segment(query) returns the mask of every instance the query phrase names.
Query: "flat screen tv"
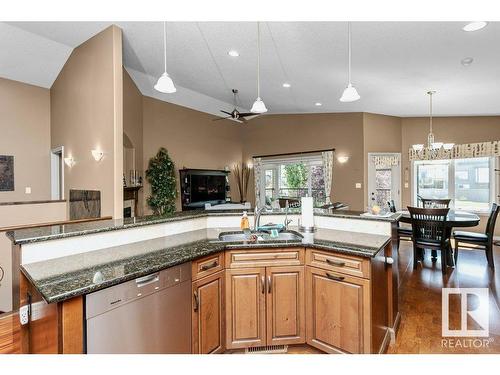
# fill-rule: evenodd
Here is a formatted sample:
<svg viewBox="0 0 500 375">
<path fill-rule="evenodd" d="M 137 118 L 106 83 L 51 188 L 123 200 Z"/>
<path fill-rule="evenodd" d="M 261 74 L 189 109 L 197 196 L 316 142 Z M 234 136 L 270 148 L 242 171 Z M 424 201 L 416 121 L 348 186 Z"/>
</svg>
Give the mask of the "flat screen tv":
<svg viewBox="0 0 500 375">
<path fill-rule="evenodd" d="M 208 170 L 184 169 L 180 171 L 181 181 L 181 197 L 183 210 L 198 209 L 204 207 L 206 203 L 215 204 L 225 203 L 226 199 L 226 193 L 228 188 L 226 171 Z"/>
</svg>

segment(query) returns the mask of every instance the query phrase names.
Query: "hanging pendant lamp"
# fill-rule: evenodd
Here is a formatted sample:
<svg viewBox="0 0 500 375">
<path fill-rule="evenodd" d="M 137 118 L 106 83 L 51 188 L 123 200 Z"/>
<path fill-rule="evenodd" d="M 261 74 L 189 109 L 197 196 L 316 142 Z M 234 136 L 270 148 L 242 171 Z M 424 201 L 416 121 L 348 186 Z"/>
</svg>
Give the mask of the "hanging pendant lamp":
<svg viewBox="0 0 500 375">
<path fill-rule="evenodd" d="M 260 96 L 260 41 L 260 24 L 259 21 L 257 24 L 258 44 L 257 69 L 257 98 L 253 104 L 253 105 L 250 111 L 257 114 L 264 113 L 268 111 L 265 105 Z"/>
<path fill-rule="evenodd" d="M 351 24 L 352 23 L 348 22 L 348 84 L 339 100 L 342 102 L 351 102 L 359 100 L 360 96 L 357 91 L 355 87 L 351 84 Z"/>
<path fill-rule="evenodd" d="M 158 91 L 164 93 L 174 93 L 177 91 L 175 85 L 170 77 L 167 72 L 167 68 L 166 45 L 166 22 L 163 23 L 164 29 L 164 73 L 160 77 L 154 87 Z"/>
</svg>

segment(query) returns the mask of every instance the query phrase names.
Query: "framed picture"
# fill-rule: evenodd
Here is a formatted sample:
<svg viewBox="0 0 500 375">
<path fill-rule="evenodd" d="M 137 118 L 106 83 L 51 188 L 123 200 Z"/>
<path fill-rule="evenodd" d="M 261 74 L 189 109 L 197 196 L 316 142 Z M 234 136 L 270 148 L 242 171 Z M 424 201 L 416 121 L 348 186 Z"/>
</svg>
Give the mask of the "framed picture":
<svg viewBox="0 0 500 375">
<path fill-rule="evenodd" d="M 14 156 L 0 155 L 0 191 L 14 191 Z"/>
</svg>

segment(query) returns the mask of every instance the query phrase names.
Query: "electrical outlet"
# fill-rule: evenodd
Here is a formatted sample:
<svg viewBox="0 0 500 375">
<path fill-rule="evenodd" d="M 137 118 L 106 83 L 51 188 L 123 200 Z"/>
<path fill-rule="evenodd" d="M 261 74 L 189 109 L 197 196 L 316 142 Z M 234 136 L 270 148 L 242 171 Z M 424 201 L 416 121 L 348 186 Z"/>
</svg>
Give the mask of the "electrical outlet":
<svg viewBox="0 0 500 375">
<path fill-rule="evenodd" d="M 405 183 L 404 186 L 405 188 L 409 188 L 409 184 L 407 183 Z"/>
<path fill-rule="evenodd" d="M 20 307 L 19 312 L 20 324 L 23 325 L 24 325 L 28 324 L 29 320 L 29 306 L 27 305 Z"/>
<path fill-rule="evenodd" d="M 362 186 L 361 183 L 356 183 L 355 186 L 356 189 L 361 189 Z"/>
<path fill-rule="evenodd" d="M 31 187 L 25 187 L 25 194 L 31 194 Z"/>
</svg>

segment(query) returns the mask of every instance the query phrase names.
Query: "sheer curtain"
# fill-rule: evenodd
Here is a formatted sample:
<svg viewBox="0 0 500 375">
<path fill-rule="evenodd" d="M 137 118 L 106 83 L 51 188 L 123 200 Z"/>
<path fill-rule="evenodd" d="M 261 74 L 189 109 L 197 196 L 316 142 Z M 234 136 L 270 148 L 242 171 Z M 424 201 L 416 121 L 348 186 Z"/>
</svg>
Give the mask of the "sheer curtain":
<svg viewBox="0 0 500 375">
<path fill-rule="evenodd" d="M 327 204 L 331 203 L 331 191 L 333 176 L 333 171 L 334 151 L 327 151 L 323 152 L 322 151 L 323 169 L 324 180 L 325 194 L 325 203 Z"/>
<path fill-rule="evenodd" d="M 255 201 L 254 205 L 256 207 L 260 205 L 260 198 L 261 182 L 263 170 L 262 165 L 262 158 L 253 158 L 254 178 Z"/>
</svg>

